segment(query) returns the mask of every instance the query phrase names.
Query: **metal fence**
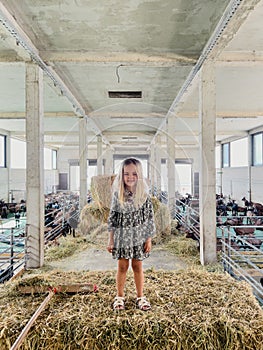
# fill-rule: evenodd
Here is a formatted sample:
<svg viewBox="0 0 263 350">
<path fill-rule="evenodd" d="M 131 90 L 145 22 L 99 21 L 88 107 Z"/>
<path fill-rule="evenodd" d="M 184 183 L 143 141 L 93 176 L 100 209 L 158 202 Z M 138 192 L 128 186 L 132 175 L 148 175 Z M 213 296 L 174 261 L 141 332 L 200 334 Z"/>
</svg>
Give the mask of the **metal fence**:
<svg viewBox="0 0 263 350">
<path fill-rule="evenodd" d="M 26 255 L 25 252 L 26 237 L 25 237 L 23 229 L 5 228 L 5 234 L 1 233 L 0 239 L 2 246 L 6 246 L 1 250 L 0 257 L 0 283 L 7 281 L 24 268 Z"/>
<path fill-rule="evenodd" d="M 222 247 L 222 253 L 221 255 L 224 271 L 228 273 L 237 280 L 244 280 L 251 285 L 255 296 L 263 306 L 263 287 L 262 283 L 263 279 L 263 252 L 260 248 L 263 243 L 259 244 L 263 235 L 258 235 L 257 238 L 259 240 L 257 245 L 253 244 L 250 237 L 245 235 L 243 236 L 238 235 L 233 232 L 235 228 L 245 227 L 243 226 L 230 226 L 228 227 L 220 228 L 222 235 L 221 239 Z M 257 229 L 257 226 L 248 225 L 249 228 Z"/>
<path fill-rule="evenodd" d="M 250 284 L 257 299 L 263 306 L 263 230 L 263 226 L 253 225 L 248 224 L 252 220 L 256 221 L 262 217 L 249 217 L 241 215 L 239 217 L 244 224 L 240 225 L 224 225 L 224 221 L 226 217 L 220 217 L 222 225 L 216 228 L 217 232 L 217 249 L 220 253 L 221 259 L 225 271 L 238 280 L 244 280 Z M 177 199 L 171 216 L 178 221 L 179 225 L 184 227 L 188 237 L 198 240 L 200 239 L 199 217 L 198 200 L 191 201 L 187 204 Z M 234 218 L 236 217 L 228 216 L 227 218 Z M 241 234 L 243 230 L 245 234 Z"/>
<path fill-rule="evenodd" d="M 15 227 L 16 224 L 14 219 L 2 220 L 2 227 L 0 227 L 0 241 L 1 245 L 0 254 L 0 284 L 8 280 L 25 268 L 26 258 L 26 240 L 27 234 L 26 229 L 27 225 L 20 225 L 20 227 Z M 68 234 L 73 233 L 74 237 L 79 220 L 78 202 L 65 202 L 58 208 L 53 208 L 45 213 L 44 243 L 46 244 Z M 13 227 L 5 227 L 9 223 Z M 50 220 L 47 220 L 48 216 Z"/>
</svg>

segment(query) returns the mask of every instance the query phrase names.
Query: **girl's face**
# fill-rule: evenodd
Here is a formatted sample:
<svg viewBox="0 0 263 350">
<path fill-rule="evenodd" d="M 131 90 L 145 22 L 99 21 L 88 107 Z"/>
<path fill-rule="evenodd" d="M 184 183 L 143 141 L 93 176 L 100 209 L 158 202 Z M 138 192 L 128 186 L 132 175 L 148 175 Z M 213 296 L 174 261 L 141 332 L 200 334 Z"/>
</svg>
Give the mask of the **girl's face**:
<svg viewBox="0 0 263 350">
<path fill-rule="evenodd" d="M 123 177 L 125 186 L 129 191 L 133 191 L 135 190 L 138 179 L 137 170 L 135 165 L 134 164 L 130 164 L 126 166 L 124 166 L 123 173 Z"/>
</svg>

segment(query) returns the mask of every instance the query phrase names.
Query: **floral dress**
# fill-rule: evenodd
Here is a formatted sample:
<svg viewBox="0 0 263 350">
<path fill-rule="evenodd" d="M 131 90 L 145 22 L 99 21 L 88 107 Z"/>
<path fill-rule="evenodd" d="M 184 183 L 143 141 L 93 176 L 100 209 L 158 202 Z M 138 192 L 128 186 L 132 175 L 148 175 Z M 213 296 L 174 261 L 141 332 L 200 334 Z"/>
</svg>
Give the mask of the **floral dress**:
<svg viewBox="0 0 263 350">
<path fill-rule="evenodd" d="M 113 259 L 119 259 L 121 258 L 142 260 L 150 255 L 144 252 L 144 244 L 148 238 L 154 236 L 156 229 L 155 229 L 153 209 L 152 202 L 149 196 L 147 198 L 145 202 L 137 209 L 134 205 L 133 196 L 131 192 L 125 191 L 125 201 L 122 208 L 120 205 L 117 192 L 113 194 L 112 202 L 108 222 L 108 230 L 113 231 L 114 245 L 112 252 Z"/>
</svg>

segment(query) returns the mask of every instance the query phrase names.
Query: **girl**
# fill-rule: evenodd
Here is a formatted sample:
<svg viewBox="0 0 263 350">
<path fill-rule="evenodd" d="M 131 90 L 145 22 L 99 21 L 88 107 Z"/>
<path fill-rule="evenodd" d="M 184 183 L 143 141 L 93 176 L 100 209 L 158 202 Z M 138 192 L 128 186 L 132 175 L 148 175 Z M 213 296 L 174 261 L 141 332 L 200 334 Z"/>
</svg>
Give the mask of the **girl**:
<svg viewBox="0 0 263 350">
<path fill-rule="evenodd" d="M 124 288 L 130 259 L 134 275 L 135 284 L 137 293 L 136 304 L 138 308 L 144 311 L 148 310 L 152 307 L 143 294 L 144 276 L 142 264 L 142 260 L 150 255 L 151 247 L 151 239 L 155 232 L 155 227 L 152 202 L 148 194 L 147 186 L 142 173 L 142 166 L 140 161 L 134 158 L 129 158 L 123 161 L 119 172 L 113 184 L 113 194 L 110 212 L 108 220 L 109 240 L 107 249 L 118 262 L 116 278 L 117 290 L 117 295 L 114 300 L 113 307 L 116 311 L 125 308 Z"/>
</svg>

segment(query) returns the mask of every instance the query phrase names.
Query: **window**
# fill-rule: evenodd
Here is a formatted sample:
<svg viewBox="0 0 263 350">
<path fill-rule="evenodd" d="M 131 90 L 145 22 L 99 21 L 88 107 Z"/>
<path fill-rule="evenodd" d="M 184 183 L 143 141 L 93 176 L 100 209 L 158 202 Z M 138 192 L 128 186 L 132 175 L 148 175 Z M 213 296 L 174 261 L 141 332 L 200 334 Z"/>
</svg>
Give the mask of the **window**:
<svg viewBox="0 0 263 350">
<path fill-rule="evenodd" d="M 44 169 L 48 170 L 52 169 L 52 150 L 50 149 L 44 148 Z"/>
<path fill-rule="evenodd" d="M 10 162 L 11 168 L 16 169 L 26 169 L 26 142 L 12 138 L 10 138 Z"/>
<path fill-rule="evenodd" d="M 57 169 L 57 152 L 56 150 L 52 150 L 52 168 L 53 170 Z"/>
<path fill-rule="evenodd" d="M 222 145 L 222 167 L 230 167 L 230 143 L 226 143 Z"/>
<path fill-rule="evenodd" d="M 216 152 L 215 150 L 216 154 L 216 168 L 221 168 L 222 161 L 221 160 L 221 154 L 222 156 L 221 152 L 221 148 L 220 146 L 216 146 Z"/>
<path fill-rule="evenodd" d="M 231 167 L 235 167 L 248 166 L 248 137 L 244 138 L 231 142 L 230 155 L 231 163 Z"/>
<path fill-rule="evenodd" d="M 252 165 L 256 166 L 259 165 L 263 165 L 263 132 L 252 135 Z"/>
<path fill-rule="evenodd" d="M 0 167 L 6 167 L 6 136 L 2 135 L 0 135 Z"/>
</svg>

